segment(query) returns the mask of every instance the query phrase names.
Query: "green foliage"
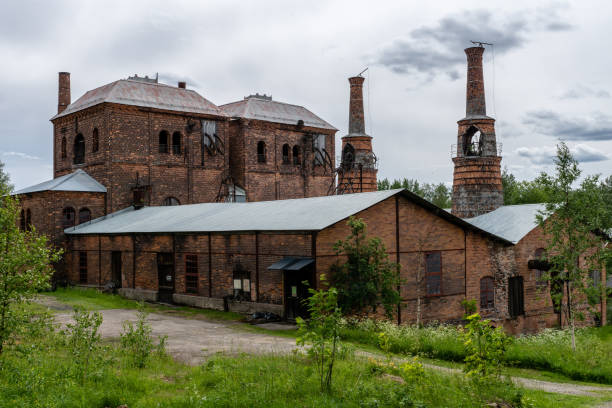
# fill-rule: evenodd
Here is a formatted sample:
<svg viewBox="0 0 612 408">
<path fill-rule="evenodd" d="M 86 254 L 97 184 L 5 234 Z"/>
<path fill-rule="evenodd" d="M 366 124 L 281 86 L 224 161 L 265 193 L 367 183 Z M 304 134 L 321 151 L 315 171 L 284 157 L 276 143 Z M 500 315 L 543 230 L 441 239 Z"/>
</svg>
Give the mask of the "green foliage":
<svg viewBox="0 0 612 408">
<path fill-rule="evenodd" d="M 501 327 L 494 328 L 489 320 L 482 320 L 479 314 L 475 313 L 466 317 L 468 322 L 465 327 L 463 338 L 466 353 L 464 370 L 469 376 L 478 381 L 488 381 L 491 377 L 500 378 L 502 363 L 506 351 L 512 340 L 506 335 Z"/>
<path fill-rule="evenodd" d="M 461 301 L 461 305 L 464 309 L 464 314 L 463 318 L 466 319 L 471 315 L 473 315 L 477 310 L 477 301 L 474 299 L 464 299 Z"/>
<path fill-rule="evenodd" d="M 123 333 L 120 334 L 121 341 L 120 342 L 122 348 L 125 352 L 131 362 L 135 367 L 144 368 L 155 351 L 158 355 L 165 355 L 165 343 L 167 336 L 163 336 L 158 339 L 158 344 L 154 345 L 154 340 L 152 334 L 152 327 L 147 321 L 148 314 L 142 304 L 138 311 L 137 321 L 135 325 L 129 321 L 123 321 Z"/>
<path fill-rule="evenodd" d="M 49 287 L 49 282 L 52 272 L 51 263 L 59 260 L 60 252 L 48 248 L 46 237 L 37 235 L 35 230 L 22 231 L 18 228 L 20 210 L 18 200 L 10 194 L 12 188 L 8 183 L 8 177 L 2 171 L 3 166 L 0 162 L 0 355 L 6 344 L 13 341 L 15 335 L 23 324 L 28 321 L 28 316 L 23 314 L 24 310 L 23 304 L 28 302 L 36 293 Z"/>
<path fill-rule="evenodd" d="M 506 169 L 504 169 L 502 173 L 502 184 L 504 192 L 504 205 L 530 204 L 535 203 L 543 203 L 549 201 L 549 193 L 545 184 L 543 184 L 541 179 L 537 178 L 532 181 L 518 181 L 515 176 Z"/>
<path fill-rule="evenodd" d="M 394 180 L 391 182 L 385 178 L 385 179 L 378 181 L 378 190 L 385 190 L 403 188 L 408 190 L 415 194 L 416 194 L 441 208 L 450 208 L 452 204 L 451 201 L 452 190 L 443 183 L 433 184 L 435 183 L 428 183 L 420 184 L 417 180 L 404 178 L 400 180 Z"/>
<path fill-rule="evenodd" d="M 102 323 L 102 315 L 98 312 L 88 312 L 74 308 L 73 316 L 74 322 L 66 325 L 67 345 L 74 363 L 73 367 L 75 376 L 83 383 L 88 375 L 93 371 L 97 369 L 102 361 L 102 350 L 100 334 L 98 332 L 99 328 Z"/>
<path fill-rule="evenodd" d="M 296 319 L 299 328 L 298 332 L 299 336 L 297 340 L 297 345 L 310 345 L 308 352 L 315 359 L 320 379 L 320 387 L 322 391 L 331 391 L 333 370 L 339 346 L 339 333 L 342 313 L 338 305 L 338 290 L 332 288 L 315 290 L 309 287 L 310 296 L 307 301 L 310 318 L 306 321 L 301 318 Z M 320 281 L 326 281 L 323 274 Z"/>
<path fill-rule="evenodd" d="M 347 261 L 337 263 L 331 266 L 332 284 L 338 289 L 338 302 L 344 313 L 351 314 L 361 313 L 370 310 L 374 313 L 381 304 L 387 316 L 391 317 L 400 300 L 399 292 L 397 288 L 400 282 L 399 275 L 399 265 L 390 262 L 384 245 L 378 237 L 368 238 L 366 230 L 366 225 L 363 220 L 350 217 L 348 224 L 351 230 L 351 235 L 344 240 L 338 241 L 334 246 L 337 255 L 345 257 Z"/>
</svg>

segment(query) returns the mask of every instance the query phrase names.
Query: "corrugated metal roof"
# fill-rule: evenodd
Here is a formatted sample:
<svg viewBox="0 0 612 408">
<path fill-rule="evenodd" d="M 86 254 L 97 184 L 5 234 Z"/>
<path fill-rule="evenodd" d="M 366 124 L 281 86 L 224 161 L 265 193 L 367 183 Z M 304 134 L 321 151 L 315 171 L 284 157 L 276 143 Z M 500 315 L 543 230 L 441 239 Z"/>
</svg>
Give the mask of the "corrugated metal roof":
<svg viewBox="0 0 612 408">
<path fill-rule="evenodd" d="M 324 129 L 337 130 L 336 128 L 304 107 L 256 97 L 248 97 L 243 100 L 219 106 L 229 116 L 257 120 L 296 125 L 299 120 L 303 121 L 305 126 Z"/>
<path fill-rule="evenodd" d="M 93 221 L 89 224 L 67 229 L 66 234 L 106 234 L 172 232 L 221 232 L 244 231 L 315 231 L 320 230 L 396 194 L 399 190 L 386 190 L 388 191 L 285 200 L 241 203 L 209 203 L 175 206 L 145 207 L 138 210 L 127 209 Z"/>
<path fill-rule="evenodd" d="M 74 172 L 60 177 L 37 184 L 14 192 L 13 195 L 23 194 L 42 191 L 66 191 L 89 192 L 106 192 L 107 190 L 103 185 L 98 182 L 83 170 L 79 169 Z"/>
<path fill-rule="evenodd" d="M 537 226 L 536 215 L 545 208 L 545 204 L 526 204 L 522 205 L 517 205 L 503 206 L 491 212 L 475 217 L 464 220 L 483 230 L 490 232 L 490 233 L 501 237 L 515 244 L 517 243 L 526 235 Z"/>
<path fill-rule="evenodd" d="M 225 116 L 222 110 L 214 104 L 204 98 L 195 91 L 157 83 L 153 83 L 136 80 L 122 79 L 89 91 L 72 103 L 61 113 L 54 116 L 52 120 L 105 102 L 175 111 Z"/>
</svg>

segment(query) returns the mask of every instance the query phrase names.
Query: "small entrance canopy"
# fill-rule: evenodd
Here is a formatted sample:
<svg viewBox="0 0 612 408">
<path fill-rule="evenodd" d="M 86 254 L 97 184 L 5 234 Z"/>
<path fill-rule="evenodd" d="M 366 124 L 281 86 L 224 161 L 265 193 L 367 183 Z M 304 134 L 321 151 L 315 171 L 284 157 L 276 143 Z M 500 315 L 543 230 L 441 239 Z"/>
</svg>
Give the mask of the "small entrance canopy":
<svg viewBox="0 0 612 408">
<path fill-rule="evenodd" d="M 286 257 L 281 260 L 275 263 L 268 267 L 269 270 L 299 271 L 313 263 L 314 263 L 314 259 L 310 258 Z"/>
</svg>

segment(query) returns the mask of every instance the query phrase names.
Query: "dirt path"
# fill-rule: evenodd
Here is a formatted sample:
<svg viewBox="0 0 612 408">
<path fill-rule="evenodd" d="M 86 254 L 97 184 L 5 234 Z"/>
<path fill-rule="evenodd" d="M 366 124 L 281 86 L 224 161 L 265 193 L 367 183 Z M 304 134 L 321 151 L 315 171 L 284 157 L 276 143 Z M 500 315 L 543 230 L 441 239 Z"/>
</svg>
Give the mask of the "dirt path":
<svg viewBox="0 0 612 408">
<path fill-rule="evenodd" d="M 170 355 L 178 360 L 191 365 L 197 365 L 203 362 L 208 356 L 220 352 L 232 354 L 246 353 L 255 354 L 267 354 L 271 353 L 286 354 L 297 348 L 294 339 L 258 333 L 253 333 L 236 328 L 239 323 L 196 319 L 157 313 L 152 313 L 148 316 L 155 336 L 167 336 L 167 349 Z M 513 377 L 512 382 L 523 387 L 550 392 L 570 395 L 601 396 L 600 392 L 612 392 L 612 387 L 601 387 L 575 384 L 557 383 L 532 379 Z M 122 330 L 122 321 L 136 321 L 138 313 L 134 310 L 114 309 L 101 311 L 104 320 L 99 331 L 103 338 L 118 338 Z M 55 315 L 56 321 L 63 325 L 72 321 L 71 313 L 67 312 L 64 304 L 51 299 L 45 299 L 42 303 L 58 311 Z M 461 370 L 425 364 L 429 368 L 456 374 Z M 382 356 L 367 352 L 357 352 L 362 356 L 382 357 Z"/>
</svg>

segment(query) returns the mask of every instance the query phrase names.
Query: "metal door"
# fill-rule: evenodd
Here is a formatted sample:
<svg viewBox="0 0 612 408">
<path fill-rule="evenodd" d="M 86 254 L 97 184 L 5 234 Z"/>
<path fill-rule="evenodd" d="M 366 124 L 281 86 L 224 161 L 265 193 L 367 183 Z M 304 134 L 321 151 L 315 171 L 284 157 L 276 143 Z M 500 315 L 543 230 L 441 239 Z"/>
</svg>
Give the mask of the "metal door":
<svg viewBox="0 0 612 408">
<path fill-rule="evenodd" d="M 160 302 L 171 303 L 173 302 L 172 295 L 174 292 L 174 253 L 158 253 L 157 256 L 158 278 L 159 283 L 158 290 L 158 299 Z"/>
</svg>

